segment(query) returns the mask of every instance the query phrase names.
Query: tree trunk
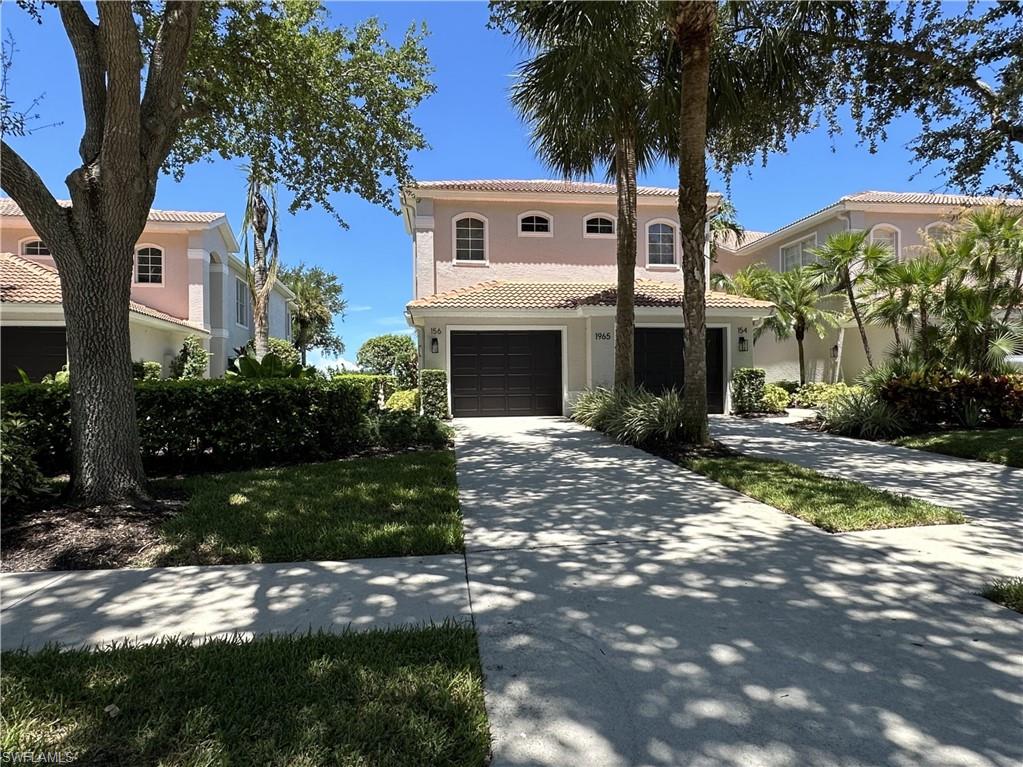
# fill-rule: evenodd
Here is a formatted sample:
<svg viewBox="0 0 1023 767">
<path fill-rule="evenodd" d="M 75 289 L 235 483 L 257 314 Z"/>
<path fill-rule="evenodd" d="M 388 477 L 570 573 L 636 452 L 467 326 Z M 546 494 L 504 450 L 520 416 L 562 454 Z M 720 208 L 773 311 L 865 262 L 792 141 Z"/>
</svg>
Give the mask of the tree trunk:
<svg viewBox="0 0 1023 767">
<path fill-rule="evenodd" d="M 684 333 L 683 434 L 690 443 L 703 444 L 709 442 L 707 410 L 706 363 L 706 317 L 705 238 L 707 194 L 706 151 L 711 40 L 717 8 L 714 3 L 681 2 L 676 5 L 673 32 L 682 55 L 679 164 L 679 197 L 678 206 L 682 251 Z"/>
<path fill-rule="evenodd" d="M 269 331 L 268 326 L 268 298 L 266 287 L 268 272 L 266 234 L 268 226 L 269 210 L 261 194 L 256 194 L 249 200 L 252 207 L 253 250 L 252 279 L 251 291 L 253 306 L 254 353 L 257 360 L 262 361 L 268 350 Z"/>
<path fill-rule="evenodd" d="M 634 132 L 626 131 L 617 145 L 615 158 L 617 197 L 617 275 L 615 337 L 614 388 L 620 390 L 633 388 L 635 384 L 634 357 L 635 313 L 635 272 L 637 257 L 637 197 L 636 166 L 637 160 Z"/>
<path fill-rule="evenodd" d="M 307 364 L 307 350 L 305 346 L 300 347 L 301 361 L 302 366 L 305 367 Z"/>
<path fill-rule="evenodd" d="M 832 378 L 832 383 L 839 382 L 841 375 L 841 365 L 844 347 L 845 327 L 840 324 L 836 343 L 837 349 L 837 355 L 833 361 L 834 367 Z"/>
<path fill-rule="evenodd" d="M 844 281 L 847 297 L 850 303 L 850 309 L 858 328 L 868 363 L 868 367 L 873 368 L 874 364 L 864 324 L 855 295 L 850 274 L 846 272 Z"/>
<path fill-rule="evenodd" d="M 129 328 L 129 308 L 133 254 L 135 238 L 123 233 L 134 228 L 130 223 L 97 220 L 100 214 L 89 212 L 88 233 L 79 232 L 77 253 L 61 243 L 53 252 L 59 261 L 68 348 L 71 413 L 72 458 L 70 501 L 86 505 L 95 505 L 138 501 L 147 498 L 137 430 Z"/>
<path fill-rule="evenodd" d="M 805 385 L 806 381 L 805 366 L 804 339 L 804 335 L 798 332 L 795 337 L 797 342 L 800 386 Z"/>
</svg>

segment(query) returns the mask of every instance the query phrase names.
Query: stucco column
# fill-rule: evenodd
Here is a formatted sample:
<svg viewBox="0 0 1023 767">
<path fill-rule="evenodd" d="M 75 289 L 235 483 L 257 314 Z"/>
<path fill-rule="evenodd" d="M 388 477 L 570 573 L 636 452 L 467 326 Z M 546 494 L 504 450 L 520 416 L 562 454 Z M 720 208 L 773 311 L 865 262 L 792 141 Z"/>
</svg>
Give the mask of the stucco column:
<svg viewBox="0 0 1023 767">
<path fill-rule="evenodd" d="M 434 243 L 434 216 L 417 215 L 415 219 L 414 240 L 414 280 L 413 293 L 415 298 L 427 296 L 437 292 L 436 281 Z"/>
<path fill-rule="evenodd" d="M 211 328 L 210 319 L 209 292 L 210 275 L 209 251 L 194 247 L 187 250 L 188 260 L 188 321 L 206 328 Z"/>
</svg>

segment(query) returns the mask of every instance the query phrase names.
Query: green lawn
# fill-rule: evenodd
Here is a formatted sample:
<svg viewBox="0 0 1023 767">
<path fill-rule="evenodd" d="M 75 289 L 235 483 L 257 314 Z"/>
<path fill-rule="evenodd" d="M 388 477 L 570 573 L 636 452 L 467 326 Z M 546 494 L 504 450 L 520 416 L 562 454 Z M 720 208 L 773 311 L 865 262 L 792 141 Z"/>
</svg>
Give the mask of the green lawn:
<svg viewBox="0 0 1023 767">
<path fill-rule="evenodd" d="M 1023 577 L 1014 577 L 995 581 L 988 585 L 981 593 L 984 597 L 1023 614 Z"/>
<path fill-rule="evenodd" d="M 687 467 L 716 481 L 830 532 L 838 532 L 923 525 L 962 523 L 967 521 L 961 513 L 920 500 L 874 489 L 856 482 L 832 478 L 790 463 L 742 456 L 726 457 L 694 457 L 683 461 Z"/>
<path fill-rule="evenodd" d="M 162 565 L 333 560 L 366 557 L 437 554 L 462 550 L 462 535 L 453 452 L 446 450 L 413 452 L 196 477 L 180 481 L 189 498 L 185 509 L 163 525 L 160 531 L 166 542 L 146 564 Z"/>
<path fill-rule="evenodd" d="M 1023 468 L 1023 428 L 1006 428 L 1002 429 L 962 430 L 939 432 L 906 437 L 895 440 L 896 445 L 954 456 L 973 459 L 1015 467 Z"/>
<path fill-rule="evenodd" d="M 1 745 L 3 752 L 71 752 L 75 764 L 178 767 L 237 765 L 404 767 L 411 764 L 465 766 L 484 765 L 490 747 L 475 631 L 470 628 L 448 624 L 422 628 L 336 635 L 327 634 L 210 641 L 196 647 L 174 639 L 148 646 L 122 646 L 112 649 L 3 653 Z M 113 716 L 104 710 L 110 705 L 118 709 Z"/>
</svg>

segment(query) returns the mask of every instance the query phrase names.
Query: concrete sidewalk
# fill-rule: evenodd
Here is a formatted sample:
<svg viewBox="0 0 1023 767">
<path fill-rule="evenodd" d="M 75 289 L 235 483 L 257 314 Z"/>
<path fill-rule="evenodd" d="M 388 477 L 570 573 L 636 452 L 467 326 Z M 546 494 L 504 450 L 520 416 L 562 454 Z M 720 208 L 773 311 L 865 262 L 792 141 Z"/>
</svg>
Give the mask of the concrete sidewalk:
<svg viewBox="0 0 1023 767">
<path fill-rule="evenodd" d="M 889 548 L 894 556 L 907 563 L 956 566 L 963 581 L 975 589 L 992 578 L 1021 574 L 1023 564 L 1023 470 L 875 442 L 845 438 L 760 419 L 712 417 L 711 434 L 726 445 L 750 455 L 787 461 L 829 475 L 860 482 L 874 488 L 912 496 L 962 511 L 971 520 L 969 525 L 921 527 L 842 534 L 849 539 Z"/>
<path fill-rule="evenodd" d="M 892 557 L 890 549 L 828 534 L 643 452 L 612 443 L 600 435 L 560 418 L 468 420 L 458 423 L 458 474 L 469 549 L 467 567 L 486 680 L 487 705 L 494 742 L 494 766 L 573 767 L 808 765 L 896 765 L 1006 767 L 1023 762 L 1018 726 L 1023 667 L 1013 661 L 1023 637 L 1023 617 L 949 584 L 956 566 L 919 567 Z"/>
<path fill-rule="evenodd" d="M 471 619 L 463 558 L 460 554 L 435 556 L 276 564 L 0 574 L 0 641 L 4 650 L 20 647 L 35 648 L 52 642 L 71 646 L 100 645 L 122 640 L 152 641 L 164 636 L 217 636 L 333 630 L 375 628 L 448 619 Z"/>
</svg>

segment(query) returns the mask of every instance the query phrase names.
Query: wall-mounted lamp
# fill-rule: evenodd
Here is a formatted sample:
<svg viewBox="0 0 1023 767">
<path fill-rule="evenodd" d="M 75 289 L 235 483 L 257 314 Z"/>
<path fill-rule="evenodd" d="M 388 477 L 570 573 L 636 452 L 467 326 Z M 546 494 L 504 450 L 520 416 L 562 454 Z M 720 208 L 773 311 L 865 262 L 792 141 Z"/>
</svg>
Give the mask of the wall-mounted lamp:
<svg viewBox="0 0 1023 767">
<path fill-rule="evenodd" d="M 833 360 L 837 360 L 839 356 L 839 346 L 836 344 L 831 347 L 831 357 Z"/>
<path fill-rule="evenodd" d="M 738 350 L 741 352 L 748 352 L 748 339 L 744 336 L 739 336 L 738 341 Z"/>
<path fill-rule="evenodd" d="M 439 338 L 433 337 L 430 342 L 430 347 L 431 353 L 435 354 L 439 352 Z"/>
</svg>

